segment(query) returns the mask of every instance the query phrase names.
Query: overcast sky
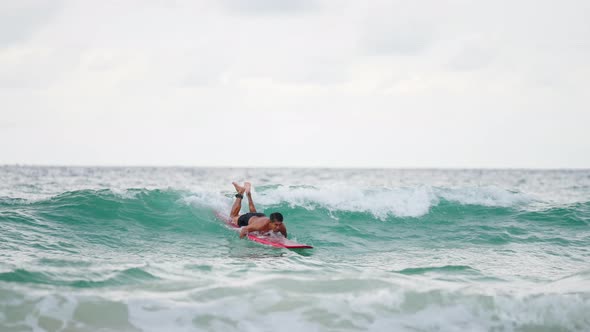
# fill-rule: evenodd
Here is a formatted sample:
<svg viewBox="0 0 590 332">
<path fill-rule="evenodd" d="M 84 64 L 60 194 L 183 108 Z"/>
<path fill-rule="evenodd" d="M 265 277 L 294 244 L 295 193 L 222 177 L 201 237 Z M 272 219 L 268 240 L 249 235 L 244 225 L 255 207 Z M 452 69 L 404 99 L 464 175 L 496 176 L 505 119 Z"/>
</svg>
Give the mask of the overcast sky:
<svg viewBox="0 0 590 332">
<path fill-rule="evenodd" d="M 161 0 L 91 1 L 0 1 L 0 164 L 89 165 L 129 165 L 351 167 L 462 167 L 589 168 L 590 160 L 590 1 L 499 0 L 495 1 L 449 0 L 376 1 L 320 0 L 251 0 L 183 1 Z"/>
</svg>

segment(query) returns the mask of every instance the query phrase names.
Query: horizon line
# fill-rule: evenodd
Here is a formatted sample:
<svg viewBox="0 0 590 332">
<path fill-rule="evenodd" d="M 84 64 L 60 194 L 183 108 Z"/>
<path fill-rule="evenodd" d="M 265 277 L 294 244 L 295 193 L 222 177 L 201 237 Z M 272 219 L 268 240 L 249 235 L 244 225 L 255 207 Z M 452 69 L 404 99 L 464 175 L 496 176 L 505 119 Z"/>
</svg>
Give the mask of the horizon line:
<svg viewBox="0 0 590 332">
<path fill-rule="evenodd" d="M 154 165 L 144 164 L 122 165 L 108 164 L 104 165 L 74 164 L 69 165 L 63 164 L 41 164 L 15 163 L 11 164 L 7 163 L 2 163 L 0 167 L 33 167 L 56 168 L 68 167 L 77 168 L 199 168 L 203 169 L 207 168 L 218 169 L 237 169 L 241 168 L 246 169 L 318 169 L 361 170 L 522 170 L 545 171 L 554 171 L 558 170 L 573 171 L 590 171 L 590 167 L 541 167 L 537 168 L 533 167 L 448 167 L 424 166 L 328 166 L 281 166 L 277 165 L 271 166 L 256 166 L 252 165 L 240 166 L 216 165 L 212 166 L 200 165 Z"/>
</svg>

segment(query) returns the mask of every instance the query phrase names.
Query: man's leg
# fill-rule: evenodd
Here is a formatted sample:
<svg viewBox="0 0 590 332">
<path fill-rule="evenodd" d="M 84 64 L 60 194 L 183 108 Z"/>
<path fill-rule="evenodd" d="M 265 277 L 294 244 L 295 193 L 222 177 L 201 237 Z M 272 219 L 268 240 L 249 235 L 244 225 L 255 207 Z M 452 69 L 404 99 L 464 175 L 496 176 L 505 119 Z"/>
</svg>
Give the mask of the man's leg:
<svg viewBox="0 0 590 332">
<path fill-rule="evenodd" d="M 247 196 L 249 205 L 249 212 L 254 213 L 256 213 L 257 212 L 254 204 L 252 199 L 251 192 L 251 185 L 249 182 L 245 182 L 244 186 L 245 188 L 245 192 Z"/>
<path fill-rule="evenodd" d="M 239 212 L 240 212 L 243 195 L 246 189 L 246 188 L 239 186 L 236 182 L 232 182 L 236 190 L 241 196 L 242 197 L 236 197 L 236 199 L 231 209 L 230 215 L 230 219 L 231 217 L 233 223 L 238 224 Z"/>
</svg>

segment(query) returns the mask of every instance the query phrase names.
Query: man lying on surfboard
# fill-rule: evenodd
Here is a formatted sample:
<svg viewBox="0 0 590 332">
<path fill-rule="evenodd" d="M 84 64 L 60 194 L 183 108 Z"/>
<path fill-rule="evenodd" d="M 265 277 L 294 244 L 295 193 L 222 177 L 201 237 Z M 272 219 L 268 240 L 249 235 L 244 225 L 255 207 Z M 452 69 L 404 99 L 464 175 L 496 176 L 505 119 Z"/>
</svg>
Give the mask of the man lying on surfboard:
<svg viewBox="0 0 590 332">
<path fill-rule="evenodd" d="M 287 237 L 287 233 L 285 225 L 283 223 L 283 218 L 282 214 L 277 212 L 273 213 L 268 217 L 262 213 L 257 213 L 256 209 L 253 202 L 251 194 L 251 184 L 245 181 L 244 186 L 239 186 L 236 182 L 232 182 L 237 192 L 235 201 L 230 212 L 230 217 L 233 223 L 241 228 L 240 234 L 240 238 L 242 238 L 250 232 L 257 231 L 261 233 L 274 232 L 279 232 L 283 234 L 283 236 Z M 242 200 L 244 196 L 244 193 L 246 193 L 249 205 L 249 213 L 240 215 L 239 213 L 242 205 Z"/>
</svg>

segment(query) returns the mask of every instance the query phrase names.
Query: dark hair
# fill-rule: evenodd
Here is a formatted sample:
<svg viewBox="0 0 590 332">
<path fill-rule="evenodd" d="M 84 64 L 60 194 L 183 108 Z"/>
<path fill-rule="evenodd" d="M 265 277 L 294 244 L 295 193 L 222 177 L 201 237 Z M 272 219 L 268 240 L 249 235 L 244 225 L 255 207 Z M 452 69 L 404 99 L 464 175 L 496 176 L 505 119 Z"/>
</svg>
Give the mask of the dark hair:
<svg viewBox="0 0 590 332">
<path fill-rule="evenodd" d="M 278 221 L 281 222 L 283 221 L 283 216 L 282 214 L 278 212 L 275 212 L 269 215 L 271 216 L 269 217 L 272 222 Z"/>
</svg>

